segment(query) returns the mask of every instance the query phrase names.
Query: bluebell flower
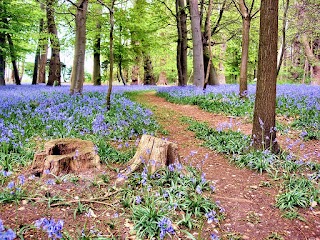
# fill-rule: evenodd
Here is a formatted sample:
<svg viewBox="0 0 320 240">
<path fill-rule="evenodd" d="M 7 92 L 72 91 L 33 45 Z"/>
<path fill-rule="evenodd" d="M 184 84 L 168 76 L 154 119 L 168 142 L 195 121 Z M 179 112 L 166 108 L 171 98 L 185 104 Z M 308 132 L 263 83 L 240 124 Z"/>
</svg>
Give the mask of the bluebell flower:
<svg viewBox="0 0 320 240">
<path fill-rule="evenodd" d="M 19 181 L 19 182 L 22 186 L 25 182 L 25 176 L 24 175 L 20 175 L 19 177 L 18 175 Z"/>
<path fill-rule="evenodd" d="M 158 222 L 158 226 L 160 229 L 160 239 L 164 239 L 164 238 L 167 233 L 173 235 L 171 234 L 175 234 L 175 231 L 172 226 L 171 221 L 169 218 L 164 217 Z"/>
<path fill-rule="evenodd" d="M 135 200 L 136 204 L 140 204 L 142 200 L 143 199 L 139 196 L 136 196 L 136 202 Z"/>
<path fill-rule="evenodd" d="M 15 184 L 14 181 L 13 181 L 9 182 L 9 183 L 7 187 L 9 189 L 10 189 L 14 188 Z"/>
<path fill-rule="evenodd" d="M 216 234 L 212 233 L 210 235 L 210 239 L 213 240 L 219 240 L 220 239 Z"/>
<path fill-rule="evenodd" d="M 196 190 L 196 191 L 198 194 L 202 194 L 202 189 L 200 185 L 197 185 Z"/>
<path fill-rule="evenodd" d="M 50 219 L 42 218 L 38 220 L 36 220 L 34 225 L 39 229 L 42 228 L 43 231 L 47 232 L 49 238 L 53 239 L 53 240 L 62 238 L 62 231 L 64 223 L 62 220 L 59 220 L 55 221 L 54 219 Z"/>
</svg>

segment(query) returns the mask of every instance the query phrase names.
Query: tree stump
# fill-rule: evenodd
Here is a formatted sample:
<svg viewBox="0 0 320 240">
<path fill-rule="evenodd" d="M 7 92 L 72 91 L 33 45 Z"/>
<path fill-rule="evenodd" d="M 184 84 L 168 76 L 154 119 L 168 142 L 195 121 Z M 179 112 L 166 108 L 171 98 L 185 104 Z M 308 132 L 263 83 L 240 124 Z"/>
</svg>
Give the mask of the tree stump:
<svg viewBox="0 0 320 240">
<path fill-rule="evenodd" d="M 100 169 L 100 158 L 97 153 L 95 145 L 90 141 L 83 140 L 79 139 L 56 139 L 45 143 L 45 151 L 35 154 L 33 162 L 33 169 L 38 169 L 41 175 L 48 170 L 53 174 L 57 176 L 61 174 L 67 174 L 71 172 L 75 173 L 79 173 L 86 170 L 94 168 Z"/>
<path fill-rule="evenodd" d="M 143 135 L 140 141 L 136 152 L 133 158 L 126 164 L 126 168 L 122 171 L 124 174 L 129 175 L 141 167 L 144 164 L 148 166 L 148 172 L 151 174 L 155 172 L 158 169 L 180 161 L 178 153 L 178 148 L 177 144 L 152 136 L 148 135 Z"/>
</svg>

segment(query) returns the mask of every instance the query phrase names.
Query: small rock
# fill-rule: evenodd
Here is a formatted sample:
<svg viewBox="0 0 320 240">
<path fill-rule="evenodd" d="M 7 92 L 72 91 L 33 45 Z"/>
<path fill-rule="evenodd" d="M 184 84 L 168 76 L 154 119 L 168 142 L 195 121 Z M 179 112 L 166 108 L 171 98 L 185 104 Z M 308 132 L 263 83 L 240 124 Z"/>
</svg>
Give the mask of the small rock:
<svg viewBox="0 0 320 240">
<path fill-rule="evenodd" d="M 246 240 L 251 238 L 245 235 L 243 235 L 242 238 L 242 239 Z"/>
<path fill-rule="evenodd" d="M 251 189 L 258 189 L 258 186 L 254 185 L 250 186 Z"/>
<path fill-rule="evenodd" d="M 74 198 L 75 200 L 79 200 L 79 196 L 75 196 Z"/>
<path fill-rule="evenodd" d="M 316 201 L 312 201 L 311 204 L 312 209 L 313 208 L 317 206 L 317 202 Z"/>
<path fill-rule="evenodd" d="M 236 177 L 236 175 L 232 175 L 232 177 Z"/>
<path fill-rule="evenodd" d="M 25 207 L 21 207 L 16 210 L 20 211 L 24 211 L 25 209 Z"/>
<path fill-rule="evenodd" d="M 28 204 L 28 200 L 22 200 L 22 204 L 24 205 Z"/>
<path fill-rule="evenodd" d="M 250 222 L 247 223 L 247 224 L 249 227 L 254 228 L 254 224 Z"/>
</svg>

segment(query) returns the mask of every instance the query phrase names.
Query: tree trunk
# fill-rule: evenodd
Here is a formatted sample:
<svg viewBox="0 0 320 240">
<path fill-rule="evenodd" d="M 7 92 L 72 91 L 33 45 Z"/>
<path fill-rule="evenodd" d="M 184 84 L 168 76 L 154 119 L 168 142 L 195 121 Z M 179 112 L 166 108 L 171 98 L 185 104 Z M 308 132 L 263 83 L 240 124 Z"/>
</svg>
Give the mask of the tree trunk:
<svg viewBox="0 0 320 240">
<path fill-rule="evenodd" d="M 41 48 L 42 43 L 41 42 L 41 38 L 42 40 L 41 34 L 43 33 L 44 25 L 44 21 L 45 20 L 41 19 L 39 25 L 39 36 L 38 44 L 35 57 L 34 66 L 32 82 L 32 85 L 36 85 L 37 84 L 39 68 L 39 64 Z"/>
<path fill-rule="evenodd" d="M 106 104 L 107 110 L 110 110 L 111 106 L 111 95 L 112 91 L 113 75 L 114 56 L 113 51 L 113 41 L 114 23 L 114 8 L 115 0 L 112 0 L 111 6 L 109 9 L 109 14 L 110 20 L 109 18 L 110 24 L 110 32 L 109 43 L 109 47 L 110 57 L 109 55 L 110 64 L 109 81 L 107 94 L 106 99 Z"/>
<path fill-rule="evenodd" d="M 222 43 L 224 44 L 221 44 L 221 48 L 219 60 L 218 78 L 219 84 L 226 84 L 226 80 L 225 71 L 224 62 L 226 50 L 226 43 Z"/>
<path fill-rule="evenodd" d="M 101 44 L 101 23 L 99 19 L 96 25 L 97 30 L 97 32 L 95 36 L 94 43 L 94 49 L 93 68 L 93 77 L 92 75 L 94 85 L 101 85 L 101 66 L 100 62 Z M 98 12 L 99 18 L 102 14 L 102 10 L 100 7 Z"/>
<path fill-rule="evenodd" d="M 149 55 L 145 56 L 144 57 L 144 85 L 156 85 L 155 80 L 155 76 L 154 78 L 152 63 L 151 59 Z"/>
<path fill-rule="evenodd" d="M 194 72 L 193 77 L 193 82 L 195 86 L 202 88 L 204 87 L 204 82 L 205 78 L 204 71 L 203 52 L 203 48 L 201 32 L 200 25 L 200 18 L 198 6 L 198 0 L 190 0 L 190 4 L 191 24 L 192 31 L 193 51 L 193 68 Z"/>
<path fill-rule="evenodd" d="M 10 34 L 7 34 L 7 38 L 9 45 L 11 60 L 13 68 L 14 77 L 14 81 L 16 85 L 21 85 L 20 79 L 19 77 L 19 73 L 16 60 L 16 56 L 14 47 L 12 39 Z"/>
<path fill-rule="evenodd" d="M 290 0 L 286 0 L 286 1 L 283 12 L 282 35 L 282 40 L 280 50 L 278 56 L 279 54 L 278 60 L 277 71 L 277 75 L 279 75 L 279 74 L 283 60 L 284 53 L 286 48 L 286 34 L 288 27 L 287 12 L 288 14 L 289 4 Z"/>
<path fill-rule="evenodd" d="M 203 58 L 204 64 L 204 73 L 207 74 L 208 72 L 208 77 L 206 84 L 211 85 L 219 85 L 218 77 L 216 68 L 214 66 L 212 62 L 212 60 L 210 56 L 211 52 L 210 48 L 208 46 L 204 46 L 203 50 L 204 52 Z M 209 66 L 209 71 L 208 69 Z"/>
<path fill-rule="evenodd" d="M 41 55 L 40 56 L 39 63 L 38 74 L 38 78 L 37 82 L 40 83 L 45 83 L 46 77 L 46 68 L 47 62 L 48 44 L 46 43 L 42 45 Z"/>
<path fill-rule="evenodd" d="M 79 0 L 77 4 L 76 17 L 75 21 L 76 25 L 76 32 L 75 41 L 74 56 L 72 69 L 71 80 L 70 90 L 70 94 L 81 94 L 83 89 L 84 77 L 84 66 L 85 58 L 86 36 L 86 17 L 88 4 L 88 0 Z"/>
<path fill-rule="evenodd" d="M 304 47 L 305 53 L 309 63 L 311 65 L 313 72 L 312 80 L 313 84 L 318 85 L 320 85 L 320 61 L 315 55 L 309 44 L 309 42 L 306 33 L 302 33 L 301 38 L 302 43 Z"/>
<path fill-rule="evenodd" d="M 252 139 L 253 137 L 253 147 L 256 149 L 269 149 L 275 152 L 279 152 L 279 146 L 276 140 L 275 118 L 276 116 L 276 91 L 277 69 L 277 52 L 278 30 L 278 0 L 265 0 L 261 2 L 260 25 L 260 33 L 258 61 L 258 74 L 256 94 L 253 122 Z"/>
<path fill-rule="evenodd" d="M 250 15 L 247 14 L 242 16 L 242 52 L 241 56 L 240 73 L 240 89 L 239 94 L 240 98 L 246 98 L 247 94 L 248 87 L 247 86 L 247 74 L 248 64 L 249 50 L 249 46 L 250 38 L 249 40 L 250 34 L 250 25 L 251 19 Z"/>
<path fill-rule="evenodd" d="M 176 0 L 176 6 L 177 26 L 178 32 L 177 53 L 177 59 L 178 81 L 178 85 L 181 86 L 186 86 L 188 81 L 187 74 L 187 40 L 188 42 L 187 35 L 187 25 L 186 21 L 187 19 L 187 15 L 185 9 L 186 7 L 185 0 Z"/>
<path fill-rule="evenodd" d="M 54 6 L 55 0 L 47 0 L 47 5 L 46 12 L 47 16 L 48 32 L 50 36 L 51 50 L 51 57 L 49 67 L 49 75 L 47 84 L 48 86 L 52 86 L 56 83 L 57 85 L 61 85 L 61 75 L 60 54 L 60 44 L 59 42 L 57 30 L 55 22 L 55 13 Z"/>
<path fill-rule="evenodd" d="M 6 85 L 5 84 L 5 54 L 4 50 L 5 40 L 5 34 L 1 32 L 0 33 L 0 86 Z"/>
</svg>

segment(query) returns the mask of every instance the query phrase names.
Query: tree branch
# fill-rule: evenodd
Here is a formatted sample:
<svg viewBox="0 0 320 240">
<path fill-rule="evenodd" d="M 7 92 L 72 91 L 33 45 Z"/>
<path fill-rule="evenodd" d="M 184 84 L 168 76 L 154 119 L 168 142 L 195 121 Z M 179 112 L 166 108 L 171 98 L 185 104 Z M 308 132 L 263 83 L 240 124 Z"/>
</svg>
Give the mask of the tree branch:
<svg viewBox="0 0 320 240">
<path fill-rule="evenodd" d="M 98 2 L 105 7 L 110 11 L 111 11 L 110 7 L 101 0 L 97 0 L 97 2 Z"/>
<path fill-rule="evenodd" d="M 166 10 L 170 10 L 169 11 L 174 18 L 177 19 L 176 13 L 175 15 L 173 12 L 169 7 L 164 1 L 160 1 L 163 5 L 164 3 L 164 6 L 168 9 Z"/>
<path fill-rule="evenodd" d="M 218 19 L 216 23 L 211 32 L 211 36 L 213 36 L 216 32 L 217 28 L 218 28 L 222 18 L 226 3 L 227 0 L 224 0 L 222 7 L 220 10 Z"/>
<path fill-rule="evenodd" d="M 252 0 L 251 6 L 249 12 L 250 17 L 254 6 L 254 4 L 255 0 Z"/>
<path fill-rule="evenodd" d="M 80 7 L 72 1 L 70 0 L 65 0 L 70 3 L 77 8 Z"/>
<path fill-rule="evenodd" d="M 243 16 L 240 10 L 234 0 L 232 0 L 233 3 L 240 15 Z"/>
<path fill-rule="evenodd" d="M 260 11 L 260 10 L 259 8 L 252 16 L 251 18 L 253 19 L 257 13 L 258 14 Z"/>
</svg>

